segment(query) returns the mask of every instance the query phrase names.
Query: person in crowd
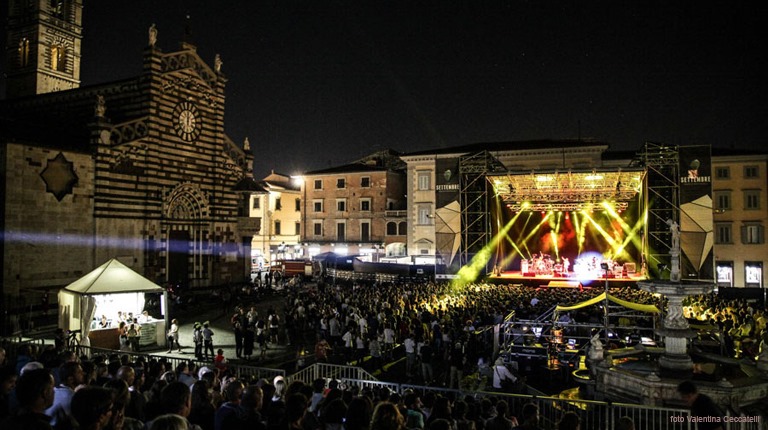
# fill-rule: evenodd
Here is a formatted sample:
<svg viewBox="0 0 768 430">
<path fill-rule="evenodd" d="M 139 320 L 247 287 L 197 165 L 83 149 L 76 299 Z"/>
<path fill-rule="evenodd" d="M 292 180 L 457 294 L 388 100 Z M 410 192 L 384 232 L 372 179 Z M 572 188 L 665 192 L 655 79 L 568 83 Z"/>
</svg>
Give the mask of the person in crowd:
<svg viewBox="0 0 768 430">
<path fill-rule="evenodd" d="M 167 384 L 162 390 L 160 394 L 160 401 L 163 412 L 178 415 L 182 417 L 187 421 L 187 425 L 190 430 L 202 430 L 199 426 L 189 423 L 187 418 L 191 411 L 191 393 L 188 386 L 178 381 L 174 381 Z M 152 428 L 152 422 L 148 422 L 147 427 Z"/>
<path fill-rule="evenodd" d="M 16 412 L 7 417 L 0 425 L 3 430 L 52 430 L 53 428 L 50 423 L 50 417 L 44 413 L 54 402 L 54 378 L 47 369 L 41 368 L 26 371 L 19 376 L 16 385 L 16 396 L 19 406 Z"/>
<path fill-rule="evenodd" d="M 242 411 L 242 429 L 255 430 L 266 430 L 266 425 L 260 413 L 263 402 L 263 392 L 259 386 L 252 384 L 245 388 L 242 395 L 242 399 L 240 404 Z"/>
<path fill-rule="evenodd" d="M 178 321 L 175 317 L 171 322 L 171 326 L 167 333 L 168 343 L 168 349 L 167 353 L 171 353 L 174 349 L 174 345 L 177 347 L 179 352 L 181 352 L 181 346 L 179 342 L 179 328 Z"/>
<path fill-rule="evenodd" d="M 149 430 L 191 430 L 187 420 L 182 416 L 175 414 L 165 414 L 160 416 L 153 420 L 152 424 L 149 428 Z"/>
<path fill-rule="evenodd" d="M 691 381 L 683 381 L 678 385 L 677 390 L 682 399 L 691 410 L 691 416 L 704 418 L 713 417 L 721 417 L 720 422 L 711 422 L 707 419 L 702 419 L 698 424 L 699 430 L 724 430 L 722 417 L 725 416 L 721 408 L 708 396 L 698 391 L 698 387 Z"/>
<path fill-rule="evenodd" d="M 283 422 L 281 425 L 281 429 L 296 430 L 303 430 L 303 426 L 302 426 L 308 403 L 308 398 L 303 394 L 299 393 L 295 393 L 288 397 L 285 403 L 285 412 Z"/>
<path fill-rule="evenodd" d="M 114 411 L 113 396 L 113 392 L 108 388 L 93 386 L 88 386 L 80 389 L 72 395 L 71 406 L 71 418 L 73 418 L 79 430 L 100 430 L 108 428 L 111 422 Z"/>
<path fill-rule="evenodd" d="M 241 402 L 244 389 L 243 383 L 238 380 L 233 380 L 224 386 L 224 396 L 226 400 L 215 412 L 214 425 L 214 430 L 224 430 L 237 429 L 242 426 L 244 416 L 244 412 L 241 408 Z"/>
<path fill-rule="evenodd" d="M 463 400 L 457 400 L 454 405 L 453 411 L 454 411 L 455 430 L 475 430 L 476 428 L 475 421 L 467 418 L 467 414 L 469 411 L 469 406 L 467 402 Z"/>
<path fill-rule="evenodd" d="M 581 430 L 581 421 L 579 415 L 574 412 L 570 411 L 564 414 L 559 421 L 558 424 L 557 430 Z"/>
<path fill-rule="evenodd" d="M 496 402 L 495 407 L 495 415 L 493 415 L 485 422 L 485 430 L 510 430 L 517 427 L 518 423 L 516 417 L 510 415 L 508 403 L 504 398 Z"/>
<path fill-rule="evenodd" d="M 515 427 L 515 430 L 543 430 L 540 426 L 539 420 L 540 420 L 539 414 L 539 410 L 538 406 L 533 403 L 527 403 L 522 407 L 521 418 L 521 424 L 517 427 Z"/>
<path fill-rule="evenodd" d="M 615 430 L 635 430 L 636 428 L 634 422 L 631 417 L 625 416 L 619 419 L 616 425 L 616 426 Z"/>
<path fill-rule="evenodd" d="M 228 363 L 224 353 L 223 349 L 219 348 L 215 357 L 214 358 L 214 367 L 218 370 L 221 375 L 226 371 L 228 367 Z"/>
<path fill-rule="evenodd" d="M 359 396 L 352 399 L 348 405 L 347 412 L 344 423 L 344 430 L 368 430 L 373 414 L 373 404 L 370 398 L 366 396 Z"/>
<path fill-rule="evenodd" d="M 422 405 L 419 395 L 413 391 L 408 391 L 403 397 L 403 403 L 406 412 L 404 417 L 405 423 L 405 427 L 408 429 L 423 429 L 425 426 L 425 419 L 424 414 L 421 409 Z"/>
<path fill-rule="evenodd" d="M 381 402 L 375 407 L 369 430 L 401 430 L 405 429 L 405 422 L 403 417 L 398 408 L 395 404 L 388 402 Z"/>
<path fill-rule="evenodd" d="M 52 406 L 44 412 L 51 417 L 51 425 L 55 428 L 69 428 L 68 420 L 71 413 L 71 404 L 76 388 L 83 383 L 84 372 L 79 362 L 70 362 L 62 363 L 59 367 L 59 377 L 61 382 L 54 390 L 54 401 Z"/>
<path fill-rule="evenodd" d="M 199 322 L 195 322 L 193 326 L 193 333 L 194 353 L 197 360 L 203 360 L 203 343 L 202 326 Z"/>
<path fill-rule="evenodd" d="M 317 362 L 322 363 L 328 363 L 328 354 L 330 350 L 331 352 L 331 347 L 327 340 L 320 334 L 318 340 L 315 346 L 315 357 Z"/>
<path fill-rule="evenodd" d="M 213 404 L 213 398 L 207 382 L 203 380 L 199 380 L 194 383 L 191 388 L 191 411 L 188 417 L 189 422 L 200 426 L 202 430 L 214 430 L 214 420 L 216 409 Z"/>
<path fill-rule="evenodd" d="M 450 381 L 449 388 L 461 389 L 461 382 L 463 375 L 463 370 L 466 359 L 464 344 L 461 339 L 457 339 L 453 345 L 449 356 L 450 368 Z"/>
<path fill-rule="evenodd" d="M 176 380 L 185 384 L 190 387 L 197 381 L 192 372 L 190 368 L 190 363 L 185 361 L 180 361 L 176 368 Z"/>
<path fill-rule="evenodd" d="M 17 375 L 11 366 L 4 366 L 0 368 L 0 422 L 10 415 L 11 411 L 10 406 L 10 398 L 11 394 L 15 389 L 17 379 Z"/>
<path fill-rule="evenodd" d="M 111 417 L 111 421 L 108 428 L 115 430 L 144 430 L 144 423 L 137 419 L 125 415 L 125 411 L 130 401 L 131 397 L 127 384 L 122 379 L 113 379 L 104 384 L 104 387 L 112 391 L 112 395 L 113 411 Z"/>
<path fill-rule="evenodd" d="M 204 360 L 208 360 L 208 356 L 209 350 L 211 358 L 214 358 L 214 354 L 213 337 L 214 333 L 210 326 L 209 322 L 207 321 L 203 323 L 203 328 L 202 332 L 203 338 L 203 354 Z"/>
<path fill-rule="evenodd" d="M 493 371 L 493 378 L 492 387 L 497 390 L 502 390 L 506 388 L 509 384 L 513 384 L 517 381 L 517 377 L 511 373 L 505 364 L 502 357 L 498 357 L 494 364 Z"/>
<path fill-rule="evenodd" d="M 128 343 L 131 351 L 135 352 L 139 352 L 140 350 L 141 326 L 138 322 L 138 318 L 133 318 L 133 320 L 128 323 L 128 327 L 126 332 L 128 339 Z"/>
</svg>

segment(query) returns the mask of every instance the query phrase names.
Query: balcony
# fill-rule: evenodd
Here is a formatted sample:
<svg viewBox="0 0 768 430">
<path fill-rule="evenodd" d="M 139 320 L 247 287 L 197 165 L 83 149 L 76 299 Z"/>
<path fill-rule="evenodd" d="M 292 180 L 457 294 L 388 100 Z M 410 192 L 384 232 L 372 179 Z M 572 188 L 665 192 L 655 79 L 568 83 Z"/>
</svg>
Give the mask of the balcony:
<svg viewBox="0 0 768 430">
<path fill-rule="evenodd" d="M 408 215 L 406 210 L 388 210 L 386 211 L 385 212 L 385 217 L 388 218 L 404 218 Z"/>
<path fill-rule="evenodd" d="M 253 217 L 238 217 L 237 219 L 239 235 L 244 236 L 249 236 L 255 235 L 259 233 L 261 228 L 261 218 Z"/>
</svg>

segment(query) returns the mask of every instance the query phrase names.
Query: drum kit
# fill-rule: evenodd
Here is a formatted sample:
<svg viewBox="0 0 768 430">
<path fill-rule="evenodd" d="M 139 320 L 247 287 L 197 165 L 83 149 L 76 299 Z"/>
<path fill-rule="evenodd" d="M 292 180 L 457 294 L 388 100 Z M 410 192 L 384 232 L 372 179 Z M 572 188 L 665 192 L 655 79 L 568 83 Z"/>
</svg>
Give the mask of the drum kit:
<svg viewBox="0 0 768 430">
<path fill-rule="evenodd" d="M 540 252 L 538 255 L 534 254 L 530 260 L 526 259 L 521 260 L 521 273 L 528 273 L 532 272 L 537 275 L 544 275 L 563 274 L 568 269 L 565 269 L 565 264 L 561 263 L 556 263 L 554 259 L 552 259 L 550 255 Z M 567 261 L 564 257 L 564 262 Z"/>
</svg>

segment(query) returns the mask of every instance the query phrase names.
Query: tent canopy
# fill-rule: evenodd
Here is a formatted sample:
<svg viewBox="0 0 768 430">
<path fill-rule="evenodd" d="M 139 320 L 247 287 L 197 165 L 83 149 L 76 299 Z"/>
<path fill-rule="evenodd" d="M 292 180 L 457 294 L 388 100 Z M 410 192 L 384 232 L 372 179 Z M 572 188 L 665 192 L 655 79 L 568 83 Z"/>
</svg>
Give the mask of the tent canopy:
<svg viewBox="0 0 768 430">
<path fill-rule="evenodd" d="M 114 294 L 132 292 L 162 292 L 163 288 L 145 278 L 120 262 L 113 258 L 69 285 L 64 289 L 68 291 L 87 295 L 110 294 Z"/>
<path fill-rule="evenodd" d="M 627 301 L 618 298 L 604 292 L 601 294 L 593 298 L 571 306 L 557 306 L 555 311 L 568 311 L 578 309 L 596 304 L 605 300 L 607 295 L 608 300 L 627 308 L 648 313 L 660 313 L 659 309 L 653 305 L 640 304 Z"/>
</svg>

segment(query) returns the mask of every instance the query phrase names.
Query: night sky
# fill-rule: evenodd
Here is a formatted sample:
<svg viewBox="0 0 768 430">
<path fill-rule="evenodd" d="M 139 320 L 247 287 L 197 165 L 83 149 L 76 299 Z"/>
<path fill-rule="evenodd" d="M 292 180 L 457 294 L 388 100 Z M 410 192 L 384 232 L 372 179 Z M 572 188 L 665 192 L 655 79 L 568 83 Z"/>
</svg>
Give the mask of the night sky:
<svg viewBox="0 0 768 430">
<path fill-rule="evenodd" d="M 183 36 L 186 12 L 190 15 L 192 38 L 202 58 L 212 65 L 215 53 L 220 53 L 228 82 L 225 120 L 228 136 L 240 144 L 247 135 L 256 156 L 255 177 L 264 177 L 271 169 L 290 174 L 347 163 L 379 149 L 390 148 L 405 152 L 480 142 L 534 139 L 591 138 L 610 143 L 614 150 L 637 150 L 646 141 L 683 145 L 705 144 L 746 149 L 765 147 L 768 123 L 768 84 L 765 12 L 759 2 L 667 1 L 434 1 L 146 0 L 85 0 L 82 85 L 98 83 L 136 75 L 141 70 L 142 52 L 147 42 L 147 28 L 155 22 L 159 31 L 158 46 L 166 52 L 174 50 Z"/>
</svg>

